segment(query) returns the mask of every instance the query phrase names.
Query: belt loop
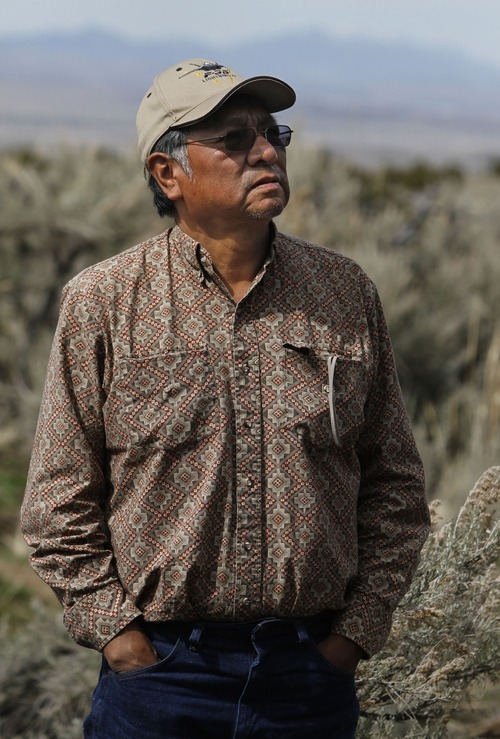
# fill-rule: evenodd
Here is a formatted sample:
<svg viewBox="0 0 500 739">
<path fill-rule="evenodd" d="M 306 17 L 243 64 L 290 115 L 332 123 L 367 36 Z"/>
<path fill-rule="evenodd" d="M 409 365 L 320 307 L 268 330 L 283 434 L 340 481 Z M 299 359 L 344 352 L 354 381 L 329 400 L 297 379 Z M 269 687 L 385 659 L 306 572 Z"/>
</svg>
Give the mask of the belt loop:
<svg viewBox="0 0 500 739">
<path fill-rule="evenodd" d="M 303 644 L 308 641 L 309 641 L 309 637 L 310 638 L 305 625 L 303 621 L 297 621 L 295 625 L 298 637 L 298 643 Z"/>
<path fill-rule="evenodd" d="M 198 650 L 200 646 L 203 629 L 203 624 L 196 624 L 192 630 L 188 640 L 190 649 L 194 651 Z"/>
</svg>

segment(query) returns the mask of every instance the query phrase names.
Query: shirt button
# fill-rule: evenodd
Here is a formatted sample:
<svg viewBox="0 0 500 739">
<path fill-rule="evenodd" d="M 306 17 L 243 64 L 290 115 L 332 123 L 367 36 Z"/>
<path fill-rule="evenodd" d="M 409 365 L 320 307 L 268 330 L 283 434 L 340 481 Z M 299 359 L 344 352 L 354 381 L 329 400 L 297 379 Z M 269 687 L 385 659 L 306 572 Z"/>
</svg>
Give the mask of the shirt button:
<svg viewBox="0 0 500 739">
<path fill-rule="evenodd" d="M 242 604 L 246 606 L 250 604 L 250 598 L 246 597 L 242 599 Z"/>
<path fill-rule="evenodd" d="M 248 552 L 252 550 L 252 544 L 250 541 L 246 541 L 244 544 L 244 547 L 247 552 Z"/>
</svg>

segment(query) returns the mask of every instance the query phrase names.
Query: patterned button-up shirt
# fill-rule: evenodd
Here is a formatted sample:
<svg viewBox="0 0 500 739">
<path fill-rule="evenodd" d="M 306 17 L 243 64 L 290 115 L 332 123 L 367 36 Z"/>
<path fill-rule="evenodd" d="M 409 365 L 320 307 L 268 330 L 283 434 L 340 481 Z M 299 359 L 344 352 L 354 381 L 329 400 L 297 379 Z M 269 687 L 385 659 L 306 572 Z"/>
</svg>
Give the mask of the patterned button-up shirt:
<svg viewBox="0 0 500 739">
<path fill-rule="evenodd" d="M 52 350 L 22 515 L 24 534 L 34 549 L 32 565 L 63 602 L 66 625 L 75 641 L 100 649 L 130 621 L 141 615 L 147 620 L 191 619 L 246 620 L 265 616 L 302 617 L 328 609 L 334 610 L 333 630 L 355 640 L 369 655 L 381 647 L 389 630 L 392 612 L 409 584 L 429 527 L 422 468 L 401 397 L 389 336 L 375 288 L 357 264 L 331 250 L 276 233 L 269 257 L 245 298 L 235 305 L 203 248 L 177 227 L 81 273 L 64 290 L 59 323 Z"/>
</svg>

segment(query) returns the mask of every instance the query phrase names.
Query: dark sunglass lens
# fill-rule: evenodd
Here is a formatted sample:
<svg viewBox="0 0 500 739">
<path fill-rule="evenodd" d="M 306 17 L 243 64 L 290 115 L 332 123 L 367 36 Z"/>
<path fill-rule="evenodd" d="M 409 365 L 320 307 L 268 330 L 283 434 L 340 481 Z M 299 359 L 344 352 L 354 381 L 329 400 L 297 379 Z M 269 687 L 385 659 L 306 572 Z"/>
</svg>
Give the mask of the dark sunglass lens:
<svg viewBox="0 0 500 739">
<path fill-rule="evenodd" d="M 227 149 L 231 151 L 242 151 L 251 149 L 255 140 L 255 132 L 251 129 L 239 129 L 226 133 L 225 138 L 225 144 Z"/>
<path fill-rule="evenodd" d="M 286 146 L 290 143 L 291 137 L 291 130 L 286 126 L 271 126 L 266 129 L 266 137 L 270 144 L 274 146 Z"/>
</svg>

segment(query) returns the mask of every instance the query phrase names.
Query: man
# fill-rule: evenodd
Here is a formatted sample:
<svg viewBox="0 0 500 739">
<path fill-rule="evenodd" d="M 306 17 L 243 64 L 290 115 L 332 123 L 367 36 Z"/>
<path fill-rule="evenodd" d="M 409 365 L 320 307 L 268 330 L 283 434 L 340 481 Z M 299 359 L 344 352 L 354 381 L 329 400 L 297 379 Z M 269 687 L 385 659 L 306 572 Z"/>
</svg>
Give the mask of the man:
<svg viewBox="0 0 500 739">
<path fill-rule="evenodd" d="M 140 150 L 159 213 L 174 216 L 176 225 L 159 236 L 81 273 L 66 286 L 48 373 L 23 512 L 23 531 L 34 551 L 31 563 L 61 599 L 67 628 L 75 641 L 103 651 L 103 669 L 84 728 L 86 737 L 115 738 L 284 737 L 353 737 L 359 712 L 353 680 L 357 664 L 381 648 L 390 629 L 391 613 L 409 585 L 428 527 L 422 468 L 402 401 L 387 330 L 375 287 L 356 264 L 328 249 L 277 233 L 272 221 L 287 204 L 286 150 L 293 132 L 272 115 L 293 105 L 296 95 L 286 83 L 272 77 L 243 78 L 220 64 L 193 58 L 161 73 L 143 99 L 137 117 Z"/>
</svg>

